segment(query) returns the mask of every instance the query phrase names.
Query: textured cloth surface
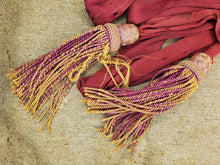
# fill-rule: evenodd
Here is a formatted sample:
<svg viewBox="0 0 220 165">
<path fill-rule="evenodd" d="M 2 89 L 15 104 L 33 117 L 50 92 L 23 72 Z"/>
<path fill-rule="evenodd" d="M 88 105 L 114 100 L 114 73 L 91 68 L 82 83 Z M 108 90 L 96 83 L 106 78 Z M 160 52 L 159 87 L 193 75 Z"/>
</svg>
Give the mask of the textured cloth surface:
<svg viewBox="0 0 220 165">
<path fill-rule="evenodd" d="M 37 124 L 36 120 L 30 121 L 30 115 L 24 111 L 22 105 L 17 106 L 18 99 L 10 93 L 10 86 L 8 78 L 5 75 L 10 67 L 16 67 L 54 49 L 64 42 L 93 28 L 93 24 L 86 12 L 83 0 L 42 1 L 2 0 L 0 3 L 0 46 L 1 92 L 0 127 L 0 164 L 28 164 L 32 165 L 45 164 L 66 164 L 70 165 L 81 164 L 99 165 L 103 164 L 110 165 L 127 164 L 127 160 L 129 156 L 129 152 L 125 149 L 112 154 L 109 152 L 115 148 L 107 139 L 101 140 L 101 135 L 93 130 L 94 128 L 103 127 L 102 115 L 91 115 L 82 113 L 88 108 L 84 104 L 80 102 L 82 95 L 77 89 L 75 84 L 66 98 L 60 107 L 52 123 L 52 131 L 49 135 L 46 129 L 39 133 L 37 133 L 42 124 Z M 166 112 L 155 117 L 149 130 L 142 138 L 137 146 L 132 160 L 130 164 L 167 165 L 182 164 L 211 164 L 215 165 L 220 164 L 220 112 L 220 75 L 219 71 L 220 65 L 220 54 L 214 58 L 214 64 L 205 77 L 204 81 L 199 87 L 197 91 L 186 101 Z M 88 70 L 83 76 L 90 75 L 102 67 L 98 64 Z M 125 23 L 125 15 L 117 19 L 114 23 L 119 24 Z M 143 84 L 133 87 L 133 89 L 139 89 L 147 84 Z"/>
<path fill-rule="evenodd" d="M 168 1 L 160 0 L 149 1 L 139 0 L 135 0 L 129 7 L 127 11 L 127 19 L 129 23 L 133 23 L 138 27 L 140 35 L 139 40 L 135 43 L 126 47 L 122 47 L 119 53 L 126 56 L 130 60 L 131 72 L 129 82 L 130 86 L 142 83 L 150 79 L 157 71 L 170 64 L 179 61 L 180 59 L 188 56 L 196 51 L 202 51 L 211 45 L 216 41 L 216 37 L 220 42 L 220 28 L 219 24 L 220 6 L 220 1 L 214 0 L 210 4 L 209 0 L 186 0 L 188 1 L 180 0 L 172 0 Z M 117 9 L 120 14 L 120 8 L 127 9 L 127 6 L 124 6 L 122 0 L 115 1 L 111 0 L 107 2 L 98 3 L 99 0 L 85 0 L 87 10 L 94 23 L 101 21 L 99 20 L 108 21 L 112 14 L 103 8 L 107 8 L 111 7 Z M 79 79 L 78 87 L 82 94 L 84 94 L 83 87 L 91 87 L 109 89 L 115 86 L 111 78 L 107 73 L 106 69 L 102 68 L 93 75 L 91 76 Z M 182 38 L 182 39 L 162 50 L 160 50 L 162 43 L 169 38 Z M 122 81 L 116 70 L 112 67 L 111 70 L 113 76 L 118 84 Z M 96 16 L 96 8 L 99 8 L 97 15 L 102 15 L 102 18 L 92 16 Z M 128 71 L 125 69 L 121 69 L 123 76 Z"/>
</svg>

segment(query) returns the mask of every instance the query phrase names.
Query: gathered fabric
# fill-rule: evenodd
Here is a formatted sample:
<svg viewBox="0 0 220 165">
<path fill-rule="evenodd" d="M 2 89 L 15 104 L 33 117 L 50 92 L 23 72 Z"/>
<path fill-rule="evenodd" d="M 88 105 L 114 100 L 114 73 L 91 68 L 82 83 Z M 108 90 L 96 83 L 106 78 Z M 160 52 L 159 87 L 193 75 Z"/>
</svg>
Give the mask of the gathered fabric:
<svg viewBox="0 0 220 165">
<path fill-rule="evenodd" d="M 200 0 L 196 1 L 186 0 L 187 1 L 180 0 L 162 1 L 164 0 L 146 1 L 142 0 L 128 1 L 127 5 L 124 5 L 125 1 L 118 1 L 110 0 L 103 2 L 96 3 L 98 0 L 85 0 L 86 8 L 90 16 L 95 24 L 99 23 L 101 24 L 115 19 L 125 11 L 127 11 L 127 19 L 128 23 L 132 23 L 138 26 L 140 37 L 138 41 L 132 45 L 126 46 L 120 49 L 119 54 L 124 57 L 120 57 L 128 60 L 130 64 L 130 73 L 129 84 L 130 86 L 139 84 L 151 79 L 153 75 L 161 69 L 172 64 L 176 64 L 180 60 L 195 53 L 204 51 L 205 50 L 212 45 L 220 41 L 220 1 L 216 0 L 211 1 L 205 0 Z M 106 89 L 110 89 L 116 86 L 112 79 L 112 75 L 115 81 L 119 84 L 123 81 L 122 80 L 114 67 L 110 67 L 111 77 L 107 72 L 106 68 L 102 68 L 93 75 L 79 79 L 77 86 L 81 93 L 84 95 L 83 87 L 92 87 Z M 163 49 L 161 49 L 162 44 L 169 38 L 180 38 L 176 43 L 170 45 Z M 108 12 L 110 8 L 119 14 L 112 18 L 111 14 L 113 12 Z M 121 73 L 125 75 L 128 71 L 122 68 Z M 96 12 L 98 16 L 96 18 Z"/>
</svg>

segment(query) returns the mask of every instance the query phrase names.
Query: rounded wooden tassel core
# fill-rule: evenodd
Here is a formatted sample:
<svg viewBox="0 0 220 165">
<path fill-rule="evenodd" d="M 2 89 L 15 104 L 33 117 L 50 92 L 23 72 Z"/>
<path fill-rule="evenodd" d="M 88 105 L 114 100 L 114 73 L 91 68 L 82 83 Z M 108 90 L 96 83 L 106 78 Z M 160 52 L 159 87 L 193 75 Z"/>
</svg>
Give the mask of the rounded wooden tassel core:
<svg viewBox="0 0 220 165">
<path fill-rule="evenodd" d="M 124 25 L 120 25 L 118 28 L 120 33 L 121 40 L 121 44 L 122 46 L 126 46 L 132 44 L 138 40 L 139 36 L 139 31 L 137 27 L 133 24 L 122 24 Z"/>
<path fill-rule="evenodd" d="M 210 56 L 205 53 L 198 53 L 194 55 L 193 55 L 190 59 L 189 61 L 183 60 L 185 61 L 180 62 L 179 66 L 180 65 L 184 66 L 189 69 L 196 75 L 198 83 L 199 84 L 203 81 L 204 77 L 204 76 L 208 71 L 211 67 L 212 63 L 212 60 Z"/>
<path fill-rule="evenodd" d="M 198 53 L 196 54 L 189 60 L 195 63 L 201 68 L 205 75 L 211 67 L 213 62 L 212 59 L 208 54 L 204 53 Z"/>
<path fill-rule="evenodd" d="M 110 48 L 109 52 L 116 52 L 120 47 L 121 46 L 126 46 L 132 44 L 138 40 L 139 36 L 139 32 L 137 27 L 133 24 L 124 24 L 117 27 L 115 24 L 110 23 L 106 23 L 104 26 L 106 27 L 109 34 L 110 40 Z"/>
</svg>

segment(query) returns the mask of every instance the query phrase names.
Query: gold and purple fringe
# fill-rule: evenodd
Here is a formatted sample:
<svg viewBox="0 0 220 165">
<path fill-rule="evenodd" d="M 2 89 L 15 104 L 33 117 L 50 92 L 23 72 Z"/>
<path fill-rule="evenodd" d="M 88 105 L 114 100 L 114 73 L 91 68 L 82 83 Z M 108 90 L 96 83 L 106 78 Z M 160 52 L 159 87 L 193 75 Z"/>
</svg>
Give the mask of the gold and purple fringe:
<svg viewBox="0 0 220 165">
<path fill-rule="evenodd" d="M 86 69 L 96 62 L 100 55 L 109 51 L 109 45 L 110 41 L 108 32 L 105 26 L 101 25 L 96 27 L 92 30 L 78 37 L 76 37 L 65 43 L 56 49 L 32 61 L 12 69 L 8 75 L 11 80 L 12 87 L 12 91 L 15 95 L 19 97 L 19 103 L 25 105 L 24 109 L 31 112 L 32 116 L 31 118 L 32 120 L 50 99 L 49 105 L 41 115 L 38 120 L 38 123 L 46 114 L 48 117 L 40 130 L 41 131 L 48 124 L 48 132 L 50 132 L 51 124 L 52 119 L 59 106 L 69 91 L 72 85 Z"/>
<path fill-rule="evenodd" d="M 129 160 L 132 156 L 136 146 L 141 136 L 143 136 L 148 129 L 152 121 L 154 115 L 163 112 L 167 110 L 188 98 L 196 89 L 198 87 L 198 83 L 196 75 L 189 69 L 183 66 L 177 65 L 161 70 L 148 85 L 144 88 L 140 90 L 136 90 L 116 88 L 111 90 L 107 90 L 85 87 L 85 93 L 86 97 L 82 101 L 86 103 L 89 107 L 90 106 L 86 112 L 89 113 L 106 114 L 102 121 L 105 121 L 105 124 L 103 128 L 97 129 L 104 136 L 112 138 L 112 143 L 114 143 L 116 148 L 113 152 L 114 152 L 124 147 L 130 147 L 127 149 L 132 150 Z"/>
</svg>

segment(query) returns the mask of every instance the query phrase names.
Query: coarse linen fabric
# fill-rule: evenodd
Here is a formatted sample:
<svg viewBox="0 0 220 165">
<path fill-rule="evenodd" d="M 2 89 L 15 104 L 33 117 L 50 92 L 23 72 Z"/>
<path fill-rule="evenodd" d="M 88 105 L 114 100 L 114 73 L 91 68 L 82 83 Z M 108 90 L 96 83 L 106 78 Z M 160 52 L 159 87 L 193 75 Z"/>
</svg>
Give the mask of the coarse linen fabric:
<svg viewBox="0 0 220 165">
<path fill-rule="evenodd" d="M 110 13 L 103 9 L 106 5 L 108 10 L 110 4 L 111 8 L 118 9 L 117 13 L 121 13 L 122 9 L 127 9 L 127 22 L 137 25 L 140 33 L 140 37 L 139 41 L 132 45 L 124 47 L 119 51 L 120 54 L 126 56 L 126 58 L 130 59 L 131 73 L 129 81 L 130 86 L 142 83 L 150 79 L 157 71 L 170 64 L 176 63 L 181 59 L 199 51 L 203 51 L 215 43 L 220 41 L 220 1 L 214 0 L 210 2 L 209 0 L 200 0 L 196 1 L 188 0 L 169 0 L 171 1 L 158 0 L 152 1 L 136 0 L 128 7 L 121 1 L 108 1 L 100 3 L 94 3 L 98 0 L 85 0 L 88 13 L 94 23 L 98 22 L 105 23 L 111 17 Z M 113 88 L 115 85 L 110 76 L 105 68 L 101 68 L 98 72 L 91 76 L 79 79 L 78 86 L 81 93 L 84 94 L 83 87 L 91 87 L 107 89 Z M 181 38 L 179 41 L 161 50 L 161 47 L 165 40 L 170 38 Z M 122 80 L 118 74 L 114 67 L 110 69 L 118 85 Z M 123 75 L 126 75 L 127 71 L 126 69 L 121 69 Z M 96 14 L 103 16 L 101 17 L 96 17 Z"/>
<path fill-rule="evenodd" d="M 92 115 L 83 113 L 88 107 L 80 102 L 82 95 L 77 89 L 75 83 L 74 85 L 57 112 L 52 123 L 52 128 L 50 135 L 45 128 L 41 133 L 38 132 L 42 124 L 37 124 L 35 119 L 31 121 L 30 114 L 23 110 L 23 105 L 17 105 L 18 100 L 17 97 L 10 93 L 11 89 L 9 79 L 5 76 L 9 68 L 18 66 L 24 63 L 37 58 L 43 54 L 55 49 L 62 43 L 69 40 L 73 37 L 81 34 L 90 30 L 94 27 L 93 23 L 86 12 L 85 5 L 83 0 L 62 0 L 48 1 L 36 0 L 32 1 L 16 0 L 0 0 L 0 72 L 0 91 L 1 104 L 0 109 L 0 165 L 7 165 L 78 165 L 125 165 L 130 154 L 125 148 L 113 154 L 109 152 L 115 148 L 107 139 L 101 140 L 101 135 L 93 130 L 103 126 L 102 115 Z M 220 56 L 216 56 L 212 67 L 205 77 L 203 82 L 195 93 L 187 100 L 169 111 L 159 115 L 156 115 L 148 132 L 142 137 L 137 146 L 133 157 L 129 165 L 176 165 L 211 164 L 216 165 L 220 164 L 220 116 L 219 112 L 220 108 L 220 74 L 219 70 L 220 66 Z M 98 64 L 89 69 L 83 76 L 88 76 L 92 74 L 103 66 Z M 119 25 L 127 21 L 124 15 L 113 22 Z M 141 89 L 145 84 L 133 87 L 133 89 Z"/>
</svg>

